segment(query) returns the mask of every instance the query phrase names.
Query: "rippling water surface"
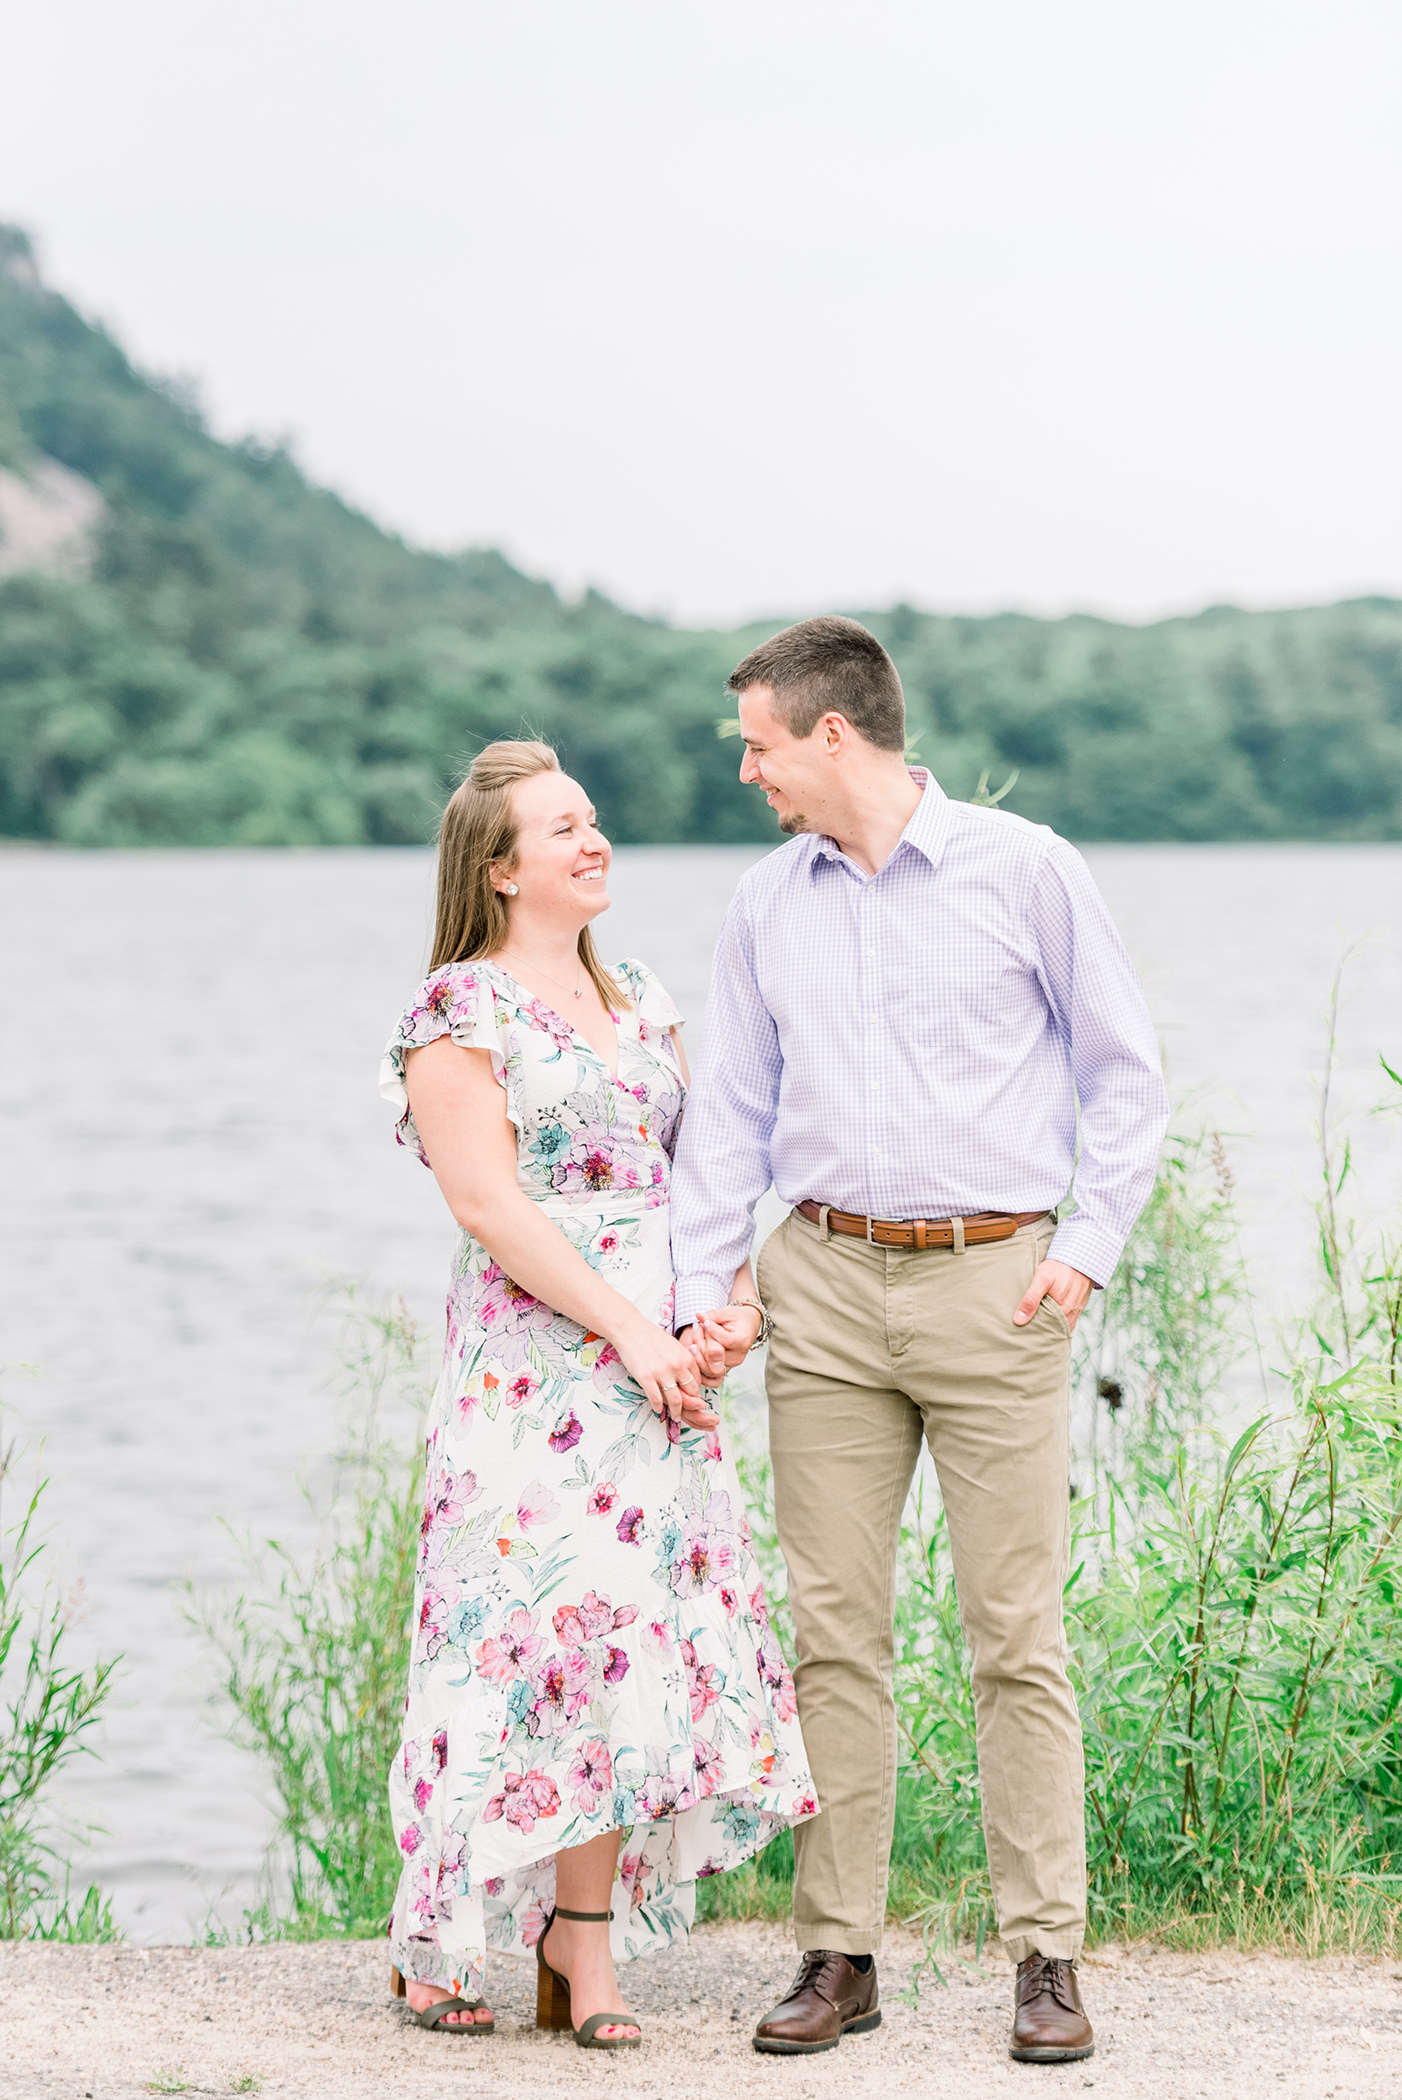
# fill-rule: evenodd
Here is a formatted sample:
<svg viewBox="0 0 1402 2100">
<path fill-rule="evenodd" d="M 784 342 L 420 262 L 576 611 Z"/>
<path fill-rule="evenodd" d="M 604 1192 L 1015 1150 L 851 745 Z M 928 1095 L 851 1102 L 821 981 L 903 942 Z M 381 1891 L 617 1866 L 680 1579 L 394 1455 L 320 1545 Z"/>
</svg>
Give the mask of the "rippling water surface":
<svg viewBox="0 0 1402 2100">
<path fill-rule="evenodd" d="M 227 1581 L 236 1561 L 220 1520 L 260 1536 L 305 1540 L 298 1467 L 333 1441 L 336 1403 L 326 1379 L 334 1327 L 316 1300 L 327 1275 L 399 1292 L 435 1332 L 453 1227 L 429 1177 L 395 1146 L 374 1084 L 380 1047 L 426 956 L 431 910 L 430 857 L 420 851 L 88 854 L 17 848 L 0 853 L 0 1103 L 3 1362 L 8 1423 L 44 1440 L 52 1532 L 67 1579 L 83 1585 L 77 1643 L 126 1658 L 101 1750 L 66 1786 L 71 1811 L 102 1826 L 94 1864 L 133 1936 L 186 1939 L 212 1912 L 233 1924 L 253 1897 L 270 1815 L 257 1768 L 222 1740 L 208 1698 L 208 1663 L 180 1617 L 184 1585 Z M 1340 1058 L 1341 1091 L 1357 1104 L 1371 1203 L 1397 1198 L 1396 1118 L 1363 1120 L 1381 1090 L 1378 1053 L 1402 1069 L 1402 847 L 1094 847 L 1087 855 L 1141 970 L 1186 1112 L 1228 1132 L 1258 1287 L 1276 1314 L 1298 1305 L 1309 1274 L 1313 1093 L 1324 1045 L 1323 1009 L 1344 939 L 1368 939 L 1348 973 Z M 646 848 L 619 851 L 602 948 L 649 959 L 691 1017 L 696 1050 L 714 932 L 750 850 Z"/>
</svg>

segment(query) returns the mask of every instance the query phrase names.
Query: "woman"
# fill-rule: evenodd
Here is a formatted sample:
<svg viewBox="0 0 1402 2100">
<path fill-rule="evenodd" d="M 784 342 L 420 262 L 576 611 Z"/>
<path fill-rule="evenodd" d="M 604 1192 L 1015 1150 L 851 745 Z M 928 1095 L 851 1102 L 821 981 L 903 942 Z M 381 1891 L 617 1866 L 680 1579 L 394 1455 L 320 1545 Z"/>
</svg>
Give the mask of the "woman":
<svg viewBox="0 0 1402 2100">
<path fill-rule="evenodd" d="M 707 1391 L 758 1339 L 764 1322 L 747 1265 L 706 1326 L 701 1361 L 672 1337 L 667 1178 L 687 1083 L 672 1000 L 640 962 L 603 970 L 587 928 L 608 905 L 609 849 L 586 797 L 545 744 L 502 741 L 482 751 L 442 820 L 433 967 L 388 1045 L 380 1090 L 401 1108 L 400 1140 L 428 1162 L 462 1231 L 449 1295 L 446 1353 L 427 1434 L 427 1489 L 407 1711 L 390 1797 L 404 1865 L 390 1929 L 397 1986 L 424 2025 L 455 2034 L 492 2031 L 482 1991 L 486 1947 L 537 1951 L 539 2025 L 571 2026 L 584 2047 L 637 2046 L 613 1965 L 687 1933 L 697 1876 L 736 1866 L 786 1825 L 816 1812 L 788 1673 L 771 1632 L 733 1471 Z"/>
</svg>

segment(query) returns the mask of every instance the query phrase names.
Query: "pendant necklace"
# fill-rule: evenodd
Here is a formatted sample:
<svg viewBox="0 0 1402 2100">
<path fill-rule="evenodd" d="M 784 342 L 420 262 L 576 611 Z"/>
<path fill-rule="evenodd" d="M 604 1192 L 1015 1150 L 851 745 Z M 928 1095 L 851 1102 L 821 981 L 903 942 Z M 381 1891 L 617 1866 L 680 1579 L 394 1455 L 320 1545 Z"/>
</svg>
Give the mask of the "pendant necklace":
<svg viewBox="0 0 1402 2100">
<path fill-rule="evenodd" d="M 528 962 L 527 966 L 546 976 L 548 980 L 562 989 L 571 990 L 569 986 L 538 965 L 532 964 Z M 582 998 L 582 985 L 578 983 L 573 990 L 573 995 L 576 1000 Z M 579 973 L 582 977 L 582 964 Z"/>
</svg>

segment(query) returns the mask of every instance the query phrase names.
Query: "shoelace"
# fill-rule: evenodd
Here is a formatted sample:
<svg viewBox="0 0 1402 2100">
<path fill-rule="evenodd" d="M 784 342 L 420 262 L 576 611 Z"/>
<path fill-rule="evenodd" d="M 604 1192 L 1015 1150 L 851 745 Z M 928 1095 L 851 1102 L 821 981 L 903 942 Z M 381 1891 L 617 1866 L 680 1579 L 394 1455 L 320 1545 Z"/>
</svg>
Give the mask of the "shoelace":
<svg viewBox="0 0 1402 2100">
<path fill-rule="evenodd" d="M 1041 1956 L 1034 1967 L 1029 1967 L 1019 1980 L 1019 2004 L 1025 2004 L 1045 1992 L 1066 2011 L 1074 2013 L 1077 2009 L 1071 1983 L 1072 1965 L 1067 1959 Z"/>
<path fill-rule="evenodd" d="M 783 2002 L 788 2002 L 816 1983 L 823 1970 L 833 1958 L 829 1950 L 810 1950 L 803 1955 L 799 1971 Z"/>
</svg>

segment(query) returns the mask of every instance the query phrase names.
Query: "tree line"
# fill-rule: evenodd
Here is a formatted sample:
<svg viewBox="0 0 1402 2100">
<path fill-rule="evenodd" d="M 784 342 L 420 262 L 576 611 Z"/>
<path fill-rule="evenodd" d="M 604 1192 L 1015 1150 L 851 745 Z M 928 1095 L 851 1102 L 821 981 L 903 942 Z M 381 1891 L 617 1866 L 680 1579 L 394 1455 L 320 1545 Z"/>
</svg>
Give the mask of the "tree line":
<svg viewBox="0 0 1402 2100">
<path fill-rule="evenodd" d="M 616 841 L 770 841 L 776 830 L 764 800 L 735 779 L 738 747 L 718 736 L 728 670 L 780 618 L 733 633 L 684 630 L 633 616 L 596 593 L 570 604 L 490 550 L 448 556 L 414 550 L 306 479 L 285 449 L 217 441 L 182 390 L 140 374 L 112 338 L 39 281 L 24 234 L 0 227 L 0 468 L 22 477 L 49 458 L 91 482 L 104 505 L 82 573 L 17 572 L 0 577 L 0 835 L 89 845 L 400 844 L 429 840 L 442 802 L 484 740 L 526 732 L 551 739 L 594 797 Z M 1078 839 L 1388 839 L 1402 836 L 1402 600 L 1370 598 L 1324 608 L 1258 613 L 1227 607 L 1138 627 L 1093 618 L 945 617 L 900 606 L 862 616 L 892 651 L 906 685 L 913 749 L 956 797 L 1017 774 L 1003 805 Z"/>
</svg>

